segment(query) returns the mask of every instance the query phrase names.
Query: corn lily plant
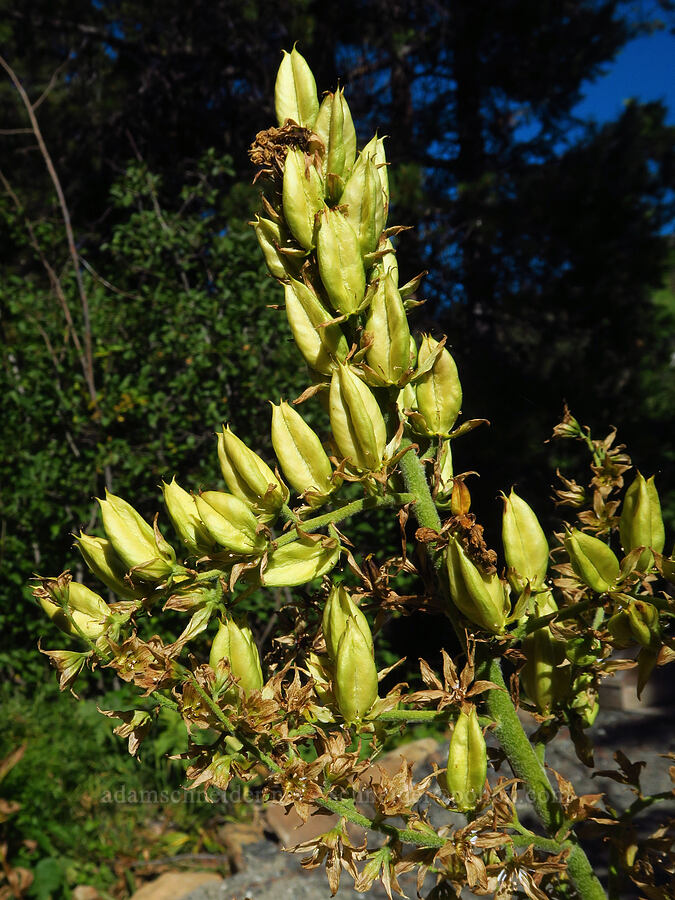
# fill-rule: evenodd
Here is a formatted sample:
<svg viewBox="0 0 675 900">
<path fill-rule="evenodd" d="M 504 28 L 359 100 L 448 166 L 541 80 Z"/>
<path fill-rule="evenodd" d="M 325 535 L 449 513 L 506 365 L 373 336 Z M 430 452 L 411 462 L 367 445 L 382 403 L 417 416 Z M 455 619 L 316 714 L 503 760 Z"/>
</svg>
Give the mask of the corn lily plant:
<svg viewBox="0 0 675 900">
<path fill-rule="evenodd" d="M 602 828 L 609 850 L 609 896 L 617 896 L 627 877 L 650 899 L 672 875 L 672 821 L 639 845 L 633 836 L 636 813 L 667 796 L 642 794 L 638 768 L 619 753 L 615 778 L 630 786 L 637 798 L 626 811 L 602 806 L 602 794 L 579 796 L 560 775 L 555 784 L 543 766 L 547 744 L 567 725 L 583 763 L 593 766 L 591 726 L 598 711 L 598 683 L 621 667 L 638 666 L 640 692 L 655 669 L 675 659 L 675 645 L 668 632 L 675 606 L 664 585 L 675 581 L 675 560 L 664 556 L 664 529 L 654 479 L 634 474 L 623 494 L 631 461 L 612 434 L 598 441 L 567 412 L 554 437 L 584 442 L 592 456 L 589 486 L 562 477 L 557 496 L 577 517 L 550 544 L 532 508 L 512 490 L 503 496 L 503 557 L 487 547 L 464 476 L 453 472 L 451 445 L 483 420 L 460 421 L 463 389 L 445 338 L 412 335 L 407 321 L 422 277 L 400 284 L 395 241 L 401 228 L 388 224 L 389 183 L 384 141 L 375 135 L 361 150 L 343 90 L 319 96 L 307 61 L 294 49 L 283 57 L 275 88 L 277 124 L 258 134 L 249 152 L 265 194 L 253 227 L 271 275 L 278 280 L 289 329 L 309 375 L 302 397 L 271 405 L 271 438 L 277 460 L 264 460 L 225 424 L 216 441 L 224 485 L 192 492 L 174 480 L 162 487 L 172 540 L 157 515 L 150 524 L 125 499 L 109 494 L 100 501 L 104 538 L 80 534 L 76 543 L 92 575 L 118 597 L 114 603 L 65 574 L 39 580 L 33 592 L 45 612 L 77 648 L 47 651 L 67 688 L 85 666 L 105 666 L 140 690 L 137 709 L 105 712 L 123 721 L 117 730 L 135 754 L 163 705 L 179 712 L 190 736 L 187 776 L 191 786 L 208 792 L 240 779 L 306 817 L 316 811 L 335 813 L 339 822 L 311 844 L 306 866 L 325 865 L 333 893 L 345 869 L 363 892 L 379 877 L 391 897 L 401 873 L 417 868 L 420 890 L 427 876 L 436 882 L 430 897 L 458 895 L 463 885 L 485 895 L 598 899 L 607 896 L 581 844 L 584 833 Z M 456 633 L 461 653 L 444 653 L 442 673 L 421 660 L 421 690 L 400 683 L 380 697 L 376 634 L 387 615 L 412 609 L 446 614 Z M 416 784 L 409 764 L 371 784 L 373 814 L 355 801 L 388 733 L 424 721 L 450 733 L 448 766 Z M 351 518 L 388 506 L 404 534 L 400 555 L 375 562 L 342 533 Z M 285 589 L 292 628 L 274 635 L 273 648 L 261 659 L 253 628 L 237 611 L 250 592 Z M 142 620 L 164 610 L 184 613 L 186 626 L 172 641 L 140 636 Z M 322 404 L 331 430 L 318 435 L 303 415 L 305 405 Z M 519 796 L 528 796 L 540 825 L 526 828 L 515 810 Z M 346 823 L 362 826 L 379 841 L 354 847 Z M 427 812 L 429 798 L 449 812 L 444 827 L 432 827 Z M 531 712 L 539 727 L 528 737 L 517 714 L 518 705 Z M 400 576 L 416 579 L 417 593 L 401 593 Z M 489 730 L 501 748 L 488 756 L 485 735 Z M 510 777 L 496 774 L 494 766 L 506 760 Z M 194 655 L 207 641 L 210 653 Z"/>
</svg>

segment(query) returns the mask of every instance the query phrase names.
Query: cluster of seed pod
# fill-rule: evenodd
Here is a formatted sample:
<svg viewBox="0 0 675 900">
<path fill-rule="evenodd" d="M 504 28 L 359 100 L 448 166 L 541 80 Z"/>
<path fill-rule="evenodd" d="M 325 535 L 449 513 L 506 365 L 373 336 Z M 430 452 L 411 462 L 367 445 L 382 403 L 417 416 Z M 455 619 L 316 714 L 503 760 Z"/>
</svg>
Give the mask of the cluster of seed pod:
<svg viewBox="0 0 675 900">
<path fill-rule="evenodd" d="M 375 136 L 358 153 L 355 129 L 343 90 L 327 94 L 319 104 L 314 76 L 297 49 L 283 55 L 274 93 L 279 127 L 258 135 L 258 145 L 278 137 L 277 164 L 264 204 L 266 216 L 258 216 L 253 224 L 269 270 L 284 286 L 286 316 L 295 341 L 311 372 L 316 388 L 326 387 L 333 445 L 351 475 L 379 472 L 385 463 L 395 429 L 387 429 L 382 410 L 394 399 L 416 433 L 428 436 L 448 436 L 460 411 L 462 393 L 455 363 L 443 344 L 425 335 L 419 348 L 409 330 L 407 314 L 419 277 L 400 287 L 396 254 L 391 238 L 399 229 L 386 227 L 389 207 L 387 164 L 383 138 Z M 284 403 L 273 424 L 274 449 L 292 485 L 316 506 L 337 485 L 313 435 Z"/>
<path fill-rule="evenodd" d="M 296 49 L 284 54 L 276 82 L 275 98 L 278 127 L 258 135 L 252 154 L 268 179 L 262 214 L 252 223 L 270 273 L 283 287 L 288 325 L 313 382 L 305 394 L 324 397 L 330 421 L 329 450 L 292 404 L 272 404 L 271 440 L 279 467 L 272 468 L 227 426 L 217 436 L 217 453 L 226 489 L 190 493 L 173 480 L 162 485 L 165 506 L 180 543 L 181 554 L 124 499 L 109 493 L 99 501 L 105 538 L 80 533 L 76 543 L 89 570 L 121 600 L 109 605 L 100 595 L 66 575 L 44 580 L 33 591 L 48 616 L 65 632 L 101 649 L 112 648 L 135 612 L 176 590 L 193 591 L 195 615 L 181 638 L 185 641 L 204 630 L 215 613 L 221 616 L 208 661 L 215 677 L 214 696 L 236 705 L 242 697 L 266 690 L 260 658 L 249 626 L 225 609 L 223 582 L 278 588 L 302 585 L 326 575 L 337 565 L 342 550 L 336 529 L 311 534 L 302 528 L 308 513 L 333 501 L 345 480 L 361 482 L 368 493 L 384 495 L 392 486 L 402 433 L 416 441 L 433 465 L 433 498 L 439 510 L 452 509 L 454 519 L 466 519 L 471 500 L 461 478 L 454 478 L 451 443 L 467 426 L 454 430 L 463 399 L 456 363 L 442 342 L 424 334 L 418 342 L 411 334 L 407 318 L 420 277 L 400 286 L 394 238 L 398 228 L 388 228 L 389 190 L 384 141 L 376 135 L 359 152 L 350 110 L 341 89 L 319 100 L 310 67 Z M 525 661 L 519 673 L 524 696 L 544 718 L 567 704 L 588 726 L 598 709 L 592 670 L 596 649 L 567 643 L 551 623 L 559 609 L 549 579 L 549 544 L 535 513 L 513 490 L 504 500 L 502 537 L 506 569 L 504 578 L 471 525 L 447 523 L 438 553 L 452 606 L 488 642 L 519 636 Z M 563 544 L 579 592 L 612 610 L 605 627 L 614 648 L 636 645 L 655 655 L 662 641 L 657 606 L 632 589 L 634 572 L 648 579 L 664 548 L 664 528 L 654 480 L 638 474 L 625 494 L 618 532 L 625 555 L 621 562 L 607 542 L 580 529 L 568 529 Z M 311 652 L 304 663 L 321 704 L 316 718 L 358 724 L 370 714 L 379 692 L 370 624 L 344 585 L 332 584 L 321 619 L 326 655 Z M 453 732 L 445 786 L 461 810 L 472 810 L 484 790 L 486 745 L 474 705 L 463 704 Z M 272 530 L 280 517 L 296 526 L 278 538 Z M 70 668 L 81 667 L 86 654 L 71 654 Z M 528 632 L 527 623 L 544 617 L 546 621 Z"/>
</svg>

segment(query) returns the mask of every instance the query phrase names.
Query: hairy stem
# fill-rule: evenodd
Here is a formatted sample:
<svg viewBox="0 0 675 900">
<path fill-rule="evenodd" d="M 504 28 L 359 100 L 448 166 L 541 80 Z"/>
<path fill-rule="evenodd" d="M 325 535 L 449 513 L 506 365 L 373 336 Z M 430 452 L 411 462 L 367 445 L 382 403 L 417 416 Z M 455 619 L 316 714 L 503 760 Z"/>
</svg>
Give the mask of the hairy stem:
<svg viewBox="0 0 675 900">
<path fill-rule="evenodd" d="M 307 533 L 312 533 L 329 524 L 335 524 L 363 511 L 389 506 L 402 506 L 417 499 L 411 494 L 393 493 L 381 498 L 367 497 L 354 501 L 315 518 L 306 520 L 297 524 L 300 531 Z M 299 538 L 298 531 L 294 526 L 291 530 L 274 541 L 278 546 L 282 546 Z"/>
</svg>

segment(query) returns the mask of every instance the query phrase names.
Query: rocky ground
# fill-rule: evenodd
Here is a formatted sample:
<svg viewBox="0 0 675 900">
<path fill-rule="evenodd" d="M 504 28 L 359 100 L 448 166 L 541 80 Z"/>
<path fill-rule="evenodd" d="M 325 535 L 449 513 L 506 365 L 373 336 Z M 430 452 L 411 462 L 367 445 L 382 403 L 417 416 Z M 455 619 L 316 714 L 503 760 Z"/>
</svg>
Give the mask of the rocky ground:
<svg viewBox="0 0 675 900">
<path fill-rule="evenodd" d="M 330 898 L 325 872 L 321 869 L 306 871 L 301 867 L 299 855 L 281 851 L 314 837 L 331 827 L 331 817 L 313 816 L 304 826 L 293 813 L 286 815 L 279 807 L 269 807 L 261 816 L 259 826 L 233 838 L 236 873 L 224 879 L 213 873 L 180 872 L 166 873 L 137 892 L 133 900 L 286 900 Z M 619 746 L 633 763 L 641 759 L 647 763 L 642 782 L 645 793 L 668 790 L 671 786 L 668 770 L 671 763 L 659 755 L 675 750 L 675 710 L 671 707 L 662 709 L 652 708 L 646 712 L 629 709 L 604 709 L 592 727 L 596 748 L 595 763 L 598 770 L 617 768 L 612 755 Z M 568 733 L 561 731 L 547 748 L 547 764 L 571 781 L 579 794 L 605 792 L 612 805 L 622 808 L 630 802 L 632 796 L 626 787 L 606 777 L 591 777 L 591 771 L 578 762 Z M 382 759 L 383 764 L 393 772 L 399 767 L 401 753 L 414 762 L 416 780 L 432 772 L 432 764 L 445 765 L 448 746 L 427 738 L 406 745 Z M 356 894 L 348 875 L 344 876 L 337 896 L 343 900 L 360 897 L 383 898 L 387 895 L 377 884 L 366 894 Z M 600 841 L 588 848 L 594 867 L 602 879 L 606 874 L 604 847 Z M 663 803 L 641 816 L 645 830 L 663 820 L 667 811 Z M 439 825 L 447 821 L 448 813 L 431 803 L 429 813 L 432 823 Z M 402 878 L 401 883 L 407 895 L 414 898 L 416 891 L 414 875 Z M 433 884 L 430 877 L 425 884 L 423 894 L 429 893 Z M 669 814 L 675 814 L 675 803 L 669 803 Z M 526 720 L 526 728 L 533 724 Z"/>
</svg>

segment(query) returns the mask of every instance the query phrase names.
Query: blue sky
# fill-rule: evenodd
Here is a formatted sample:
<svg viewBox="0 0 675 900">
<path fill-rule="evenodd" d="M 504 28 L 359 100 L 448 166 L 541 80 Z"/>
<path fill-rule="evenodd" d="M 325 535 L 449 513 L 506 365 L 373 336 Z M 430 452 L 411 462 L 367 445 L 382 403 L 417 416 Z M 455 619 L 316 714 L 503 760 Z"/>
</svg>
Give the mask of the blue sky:
<svg viewBox="0 0 675 900">
<path fill-rule="evenodd" d="M 668 108 L 667 122 L 675 125 L 675 36 L 665 31 L 635 39 L 625 46 L 613 62 L 605 67 L 605 73 L 587 85 L 584 98 L 574 110 L 582 118 L 592 117 L 601 123 L 614 118 L 620 113 L 624 100 L 633 97 L 642 101 L 664 100 Z"/>
</svg>

